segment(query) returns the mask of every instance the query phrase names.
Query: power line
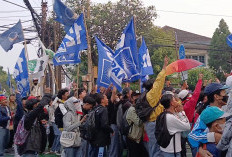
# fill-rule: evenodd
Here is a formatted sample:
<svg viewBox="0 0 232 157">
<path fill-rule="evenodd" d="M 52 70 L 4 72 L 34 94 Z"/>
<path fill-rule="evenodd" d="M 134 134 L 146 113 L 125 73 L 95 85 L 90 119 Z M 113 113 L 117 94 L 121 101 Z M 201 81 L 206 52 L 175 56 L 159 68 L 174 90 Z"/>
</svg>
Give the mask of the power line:
<svg viewBox="0 0 232 157">
<path fill-rule="evenodd" d="M 16 18 L 20 17 L 18 18 L 23 17 L 31 17 L 31 15 L 26 15 L 28 16 L 7 16 L 1 17 L 0 15 L 0 18 L 5 18 L 18 17 Z"/>
<path fill-rule="evenodd" d="M 183 14 L 197 15 L 204 16 L 210 16 L 223 17 L 221 16 L 226 17 L 232 17 L 231 15 L 216 14 L 203 13 L 191 12 L 181 12 L 177 11 L 165 10 L 157 10 L 155 11 L 166 12 L 172 13 Z"/>
<path fill-rule="evenodd" d="M 0 27 L 7 26 L 9 26 L 17 24 L 18 23 L 10 23 L 12 24 L 5 25 L 1 25 Z M 24 23 L 32 21 L 33 20 L 28 20 L 24 21 L 21 21 L 21 23 Z"/>
<path fill-rule="evenodd" d="M 15 3 L 11 2 L 7 0 L 1 0 L 6 2 L 14 5 L 28 10 L 29 9 L 25 7 Z"/>
</svg>

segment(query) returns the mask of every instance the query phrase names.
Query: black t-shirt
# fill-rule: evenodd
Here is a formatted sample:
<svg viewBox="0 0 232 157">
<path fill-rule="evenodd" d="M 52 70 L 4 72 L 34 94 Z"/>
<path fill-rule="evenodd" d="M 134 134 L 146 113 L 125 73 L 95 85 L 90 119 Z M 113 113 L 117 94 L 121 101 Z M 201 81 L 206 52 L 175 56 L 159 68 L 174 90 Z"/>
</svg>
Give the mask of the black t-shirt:
<svg viewBox="0 0 232 157">
<path fill-rule="evenodd" d="M 107 107 L 108 111 L 109 124 L 116 124 L 116 120 L 117 112 L 119 104 L 117 102 L 116 104 L 111 102 L 111 100 L 109 100 L 109 103 Z"/>
</svg>

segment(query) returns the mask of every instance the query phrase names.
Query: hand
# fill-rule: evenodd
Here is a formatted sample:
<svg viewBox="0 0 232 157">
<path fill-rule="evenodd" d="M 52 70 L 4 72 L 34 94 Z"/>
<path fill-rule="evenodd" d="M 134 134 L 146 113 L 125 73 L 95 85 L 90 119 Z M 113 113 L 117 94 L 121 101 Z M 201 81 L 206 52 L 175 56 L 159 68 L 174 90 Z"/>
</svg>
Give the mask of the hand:
<svg viewBox="0 0 232 157">
<path fill-rule="evenodd" d="M 215 81 L 218 83 L 220 83 L 220 80 L 217 78 L 215 78 Z"/>
<path fill-rule="evenodd" d="M 15 88 L 15 93 L 18 94 L 20 94 L 20 92 L 16 89 Z"/>
<path fill-rule="evenodd" d="M 222 135 L 219 133 L 215 133 L 214 135 L 216 144 L 218 144 L 221 139 Z"/>
<path fill-rule="evenodd" d="M 211 78 L 208 82 L 208 84 L 211 84 L 212 83 L 212 79 Z"/>
<path fill-rule="evenodd" d="M 201 147 L 199 147 L 199 153 L 201 157 L 213 157 L 213 155 L 207 150 L 205 150 Z"/>
<path fill-rule="evenodd" d="M 47 87 L 49 88 L 45 88 L 45 93 L 51 93 L 51 88 Z"/>
<path fill-rule="evenodd" d="M 199 78 L 197 79 L 202 80 L 204 75 L 201 73 L 199 74 Z"/>
<path fill-rule="evenodd" d="M 81 120 L 80 122 L 83 123 L 86 119 L 87 115 L 85 115 Z"/>
<path fill-rule="evenodd" d="M 130 87 L 130 83 L 126 82 L 125 85 L 125 87 Z"/>
<path fill-rule="evenodd" d="M 88 90 L 87 83 L 83 83 L 83 86 L 86 91 Z"/>
<path fill-rule="evenodd" d="M 116 93 L 117 91 L 117 89 L 114 85 L 113 88 L 112 93 Z"/>
<path fill-rule="evenodd" d="M 203 87 L 206 87 L 208 83 L 208 80 L 204 80 Z"/>
<path fill-rule="evenodd" d="M 167 65 L 168 65 L 169 59 L 167 56 L 165 56 L 164 61 L 163 69 L 166 69 Z"/>
</svg>

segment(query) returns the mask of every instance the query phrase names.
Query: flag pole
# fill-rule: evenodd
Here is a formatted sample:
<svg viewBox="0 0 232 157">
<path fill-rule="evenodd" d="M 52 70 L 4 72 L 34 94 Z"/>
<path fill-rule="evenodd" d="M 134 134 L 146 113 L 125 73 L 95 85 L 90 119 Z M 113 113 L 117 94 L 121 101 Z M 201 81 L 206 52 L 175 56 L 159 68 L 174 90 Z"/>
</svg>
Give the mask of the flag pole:
<svg viewBox="0 0 232 157">
<path fill-rule="evenodd" d="M 93 69 L 92 64 L 91 49 L 91 42 L 89 36 L 89 34 L 86 22 L 85 13 L 84 8 L 81 9 L 83 10 L 84 22 L 86 31 L 86 35 L 88 47 L 87 53 L 88 59 L 88 74 L 90 78 L 89 80 L 88 87 L 88 92 L 90 93 L 93 88 L 93 78 L 92 67 Z M 87 8 L 87 18 L 91 18 L 89 17 L 90 15 L 90 0 L 87 0 L 88 5 Z"/>
<path fill-rule="evenodd" d="M 80 68 L 80 64 L 78 64 L 77 67 L 77 83 L 76 81 L 77 85 L 77 90 L 78 92 L 79 82 L 79 78 Z"/>
</svg>

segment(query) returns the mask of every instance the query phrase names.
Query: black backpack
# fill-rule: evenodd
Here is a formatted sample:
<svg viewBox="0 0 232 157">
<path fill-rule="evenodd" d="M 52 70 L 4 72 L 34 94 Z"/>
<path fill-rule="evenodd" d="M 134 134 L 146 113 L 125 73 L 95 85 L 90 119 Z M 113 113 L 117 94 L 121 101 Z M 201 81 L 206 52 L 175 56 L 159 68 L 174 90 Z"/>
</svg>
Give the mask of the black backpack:
<svg viewBox="0 0 232 157">
<path fill-rule="evenodd" d="M 157 142 L 162 148 L 166 148 L 170 143 L 171 140 L 174 135 L 170 135 L 168 130 L 167 127 L 166 115 L 169 114 L 173 114 L 165 111 L 164 112 L 160 114 L 157 118 L 156 122 L 155 135 Z"/>
<path fill-rule="evenodd" d="M 63 116 L 64 116 L 61 111 L 59 106 L 58 106 L 55 111 L 54 114 L 55 120 L 55 124 L 56 124 L 58 128 L 63 128 Z"/>
<path fill-rule="evenodd" d="M 129 109 L 127 109 L 123 116 L 122 125 L 121 132 L 123 136 L 124 134 L 126 137 L 129 133 L 133 124 L 133 121 L 130 125 L 128 122 L 126 118 L 126 116 L 128 112 Z"/>
<path fill-rule="evenodd" d="M 100 107 L 98 107 L 94 109 L 87 114 L 87 117 L 85 122 L 83 122 L 79 128 L 80 130 L 80 137 L 81 137 L 86 140 L 88 141 L 92 141 L 94 139 L 96 128 L 96 127 L 95 123 L 96 125 L 95 118 L 96 120 L 95 116 L 96 110 Z"/>
<path fill-rule="evenodd" d="M 146 96 L 147 92 L 143 92 L 136 102 L 136 104 L 135 109 L 138 116 L 143 122 L 145 122 L 149 119 L 150 115 L 156 108 L 159 104 L 159 101 L 155 107 L 151 107 L 149 103 L 146 98 Z"/>
</svg>

